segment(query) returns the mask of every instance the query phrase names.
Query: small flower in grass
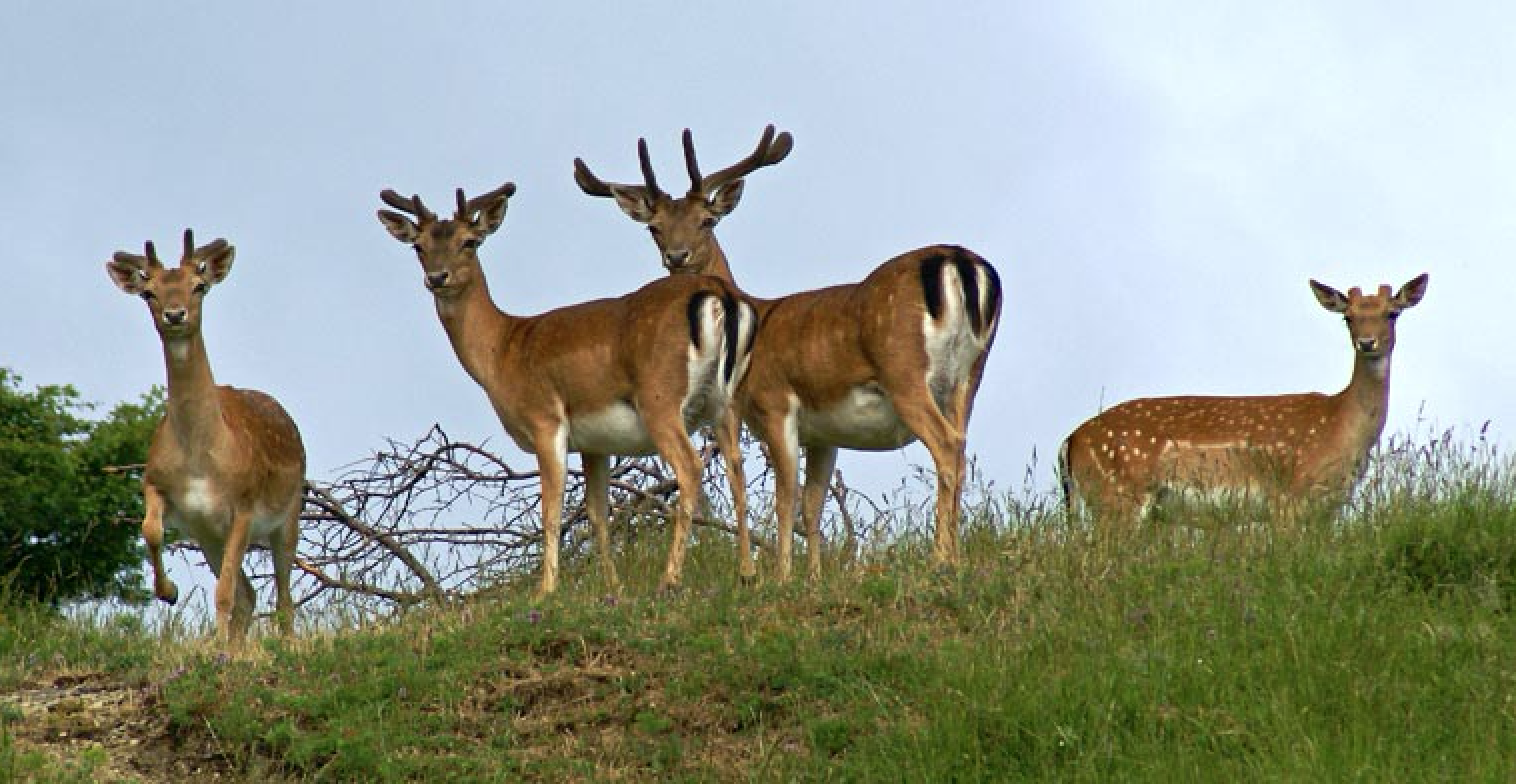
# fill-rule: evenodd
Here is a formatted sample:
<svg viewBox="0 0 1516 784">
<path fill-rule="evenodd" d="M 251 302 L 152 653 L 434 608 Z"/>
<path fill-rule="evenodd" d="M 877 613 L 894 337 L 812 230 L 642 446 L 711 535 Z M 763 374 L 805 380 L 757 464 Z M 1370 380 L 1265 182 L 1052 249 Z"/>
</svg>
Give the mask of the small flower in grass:
<svg viewBox="0 0 1516 784">
<path fill-rule="evenodd" d="M 535 624 L 540 622 L 543 616 L 540 610 L 534 608 L 526 612 L 525 619 L 528 623 Z"/>
<path fill-rule="evenodd" d="M 614 608 L 618 606 L 619 600 L 617 596 L 613 594 L 608 594 L 602 597 L 602 603 L 609 608 Z"/>
<path fill-rule="evenodd" d="M 231 658 L 230 653 L 222 652 L 215 657 L 215 662 L 217 666 L 224 666 L 230 662 Z"/>
</svg>

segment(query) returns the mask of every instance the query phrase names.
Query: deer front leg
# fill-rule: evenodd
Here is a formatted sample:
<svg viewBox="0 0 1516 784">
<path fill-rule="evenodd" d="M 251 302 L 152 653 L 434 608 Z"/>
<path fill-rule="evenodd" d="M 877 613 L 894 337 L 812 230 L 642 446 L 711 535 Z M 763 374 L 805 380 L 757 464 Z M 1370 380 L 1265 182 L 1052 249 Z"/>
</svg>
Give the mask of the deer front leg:
<svg viewBox="0 0 1516 784">
<path fill-rule="evenodd" d="M 218 553 L 204 544 L 210 562 L 219 564 L 215 592 L 215 603 L 218 627 L 224 643 L 232 646 L 239 645 L 245 637 L 251 618 L 253 590 L 242 570 L 242 563 L 248 546 L 251 518 L 249 513 L 239 510 L 234 513 L 226 539 Z"/>
<path fill-rule="evenodd" d="M 541 494 L 540 498 L 543 528 L 543 556 L 542 573 L 537 598 L 542 599 L 555 592 L 558 582 L 561 523 L 566 475 L 565 463 L 567 443 L 567 427 L 565 423 L 546 433 L 539 433 L 534 440 L 537 446 Z"/>
<path fill-rule="evenodd" d="M 148 552 L 153 572 L 153 589 L 155 597 L 170 605 L 175 605 L 178 597 L 177 587 L 172 580 L 168 578 L 162 558 L 164 531 L 163 521 L 164 503 L 161 493 L 151 483 L 144 483 L 144 518 L 140 527 Z"/>
</svg>

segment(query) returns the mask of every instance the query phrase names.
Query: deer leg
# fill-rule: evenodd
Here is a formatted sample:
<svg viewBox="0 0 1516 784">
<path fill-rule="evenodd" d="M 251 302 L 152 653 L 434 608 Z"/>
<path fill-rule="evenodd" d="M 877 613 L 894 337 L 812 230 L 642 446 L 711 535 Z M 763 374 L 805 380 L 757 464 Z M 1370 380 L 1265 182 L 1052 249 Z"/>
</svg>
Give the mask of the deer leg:
<svg viewBox="0 0 1516 784">
<path fill-rule="evenodd" d="M 714 429 L 717 442 L 723 457 L 732 495 L 737 529 L 738 563 L 739 580 L 744 583 L 756 582 L 756 569 L 752 559 L 750 530 L 748 526 L 746 488 L 742 454 L 740 448 L 740 419 L 733 408 L 729 408 Z"/>
<path fill-rule="evenodd" d="M 270 537 L 270 548 L 273 565 L 276 599 L 276 621 L 281 634 L 288 636 L 293 633 L 294 605 L 291 594 L 292 573 L 299 535 L 299 518 L 301 503 L 296 501 L 288 514 L 284 525 Z"/>
<path fill-rule="evenodd" d="M 836 447 L 812 445 L 805 448 L 805 478 L 801 504 L 801 516 L 807 542 L 808 576 L 811 581 L 819 580 L 822 572 L 821 556 L 822 542 L 820 527 L 820 518 L 834 470 L 838 451 Z"/>
<path fill-rule="evenodd" d="M 555 427 L 551 430 L 535 434 L 534 441 L 538 460 L 541 494 L 540 499 L 543 530 L 543 555 L 542 572 L 537 597 L 541 599 L 555 592 L 558 584 L 560 539 L 566 472 L 567 424 L 554 423 Z"/>
<path fill-rule="evenodd" d="M 798 485 L 798 424 L 794 413 L 765 411 L 756 416 L 750 424 L 756 423 L 759 437 L 767 447 L 768 460 L 775 479 L 774 507 L 777 519 L 776 566 L 776 579 L 783 584 L 791 578 L 793 536 Z"/>
<path fill-rule="evenodd" d="M 938 490 L 934 531 L 933 563 L 938 566 L 956 566 L 959 560 L 958 521 L 961 490 L 965 460 L 965 440 L 962 432 L 946 418 L 922 383 L 902 394 L 896 394 L 893 401 L 900 418 L 923 443 L 932 457 L 937 475 Z"/>
<path fill-rule="evenodd" d="M 147 548 L 153 572 L 153 588 L 155 597 L 171 605 L 176 604 L 178 596 L 177 586 L 168 578 L 162 558 L 164 531 L 163 521 L 164 501 L 156 487 L 149 483 L 143 483 L 145 514 L 140 528 Z"/>
<path fill-rule="evenodd" d="M 682 568 L 693 519 L 701 493 L 702 462 L 683 426 L 682 416 L 676 411 L 663 412 L 662 416 L 643 413 L 643 421 L 648 423 L 649 434 L 659 453 L 674 469 L 679 489 L 671 543 L 664 574 L 660 582 L 660 592 L 673 593 L 679 589 L 682 579 Z"/>
<path fill-rule="evenodd" d="M 594 455 L 585 453 L 581 455 L 586 481 L 585 497 L 588 514 L 592 525 L 601 564 L 602 576 L 608 591 L 614 594 L 620 592 L 620 582 L 617 573 L 611 546 L 608 517 L 608 495 L 609 455 Z"/>
<path fill-rule="evenodd" d="M 218 548 L 202 545 L 217 577 L 214 596 L 218 625 L 223 641 L 230 645 L 239 645 L 245 637 L 251 619 L 252 589 L 242 571 L 242 562 L 247 549 L 251 517 L 249 513 L 239 510 L 234 513 L 225 541 Z"/>
</svg>

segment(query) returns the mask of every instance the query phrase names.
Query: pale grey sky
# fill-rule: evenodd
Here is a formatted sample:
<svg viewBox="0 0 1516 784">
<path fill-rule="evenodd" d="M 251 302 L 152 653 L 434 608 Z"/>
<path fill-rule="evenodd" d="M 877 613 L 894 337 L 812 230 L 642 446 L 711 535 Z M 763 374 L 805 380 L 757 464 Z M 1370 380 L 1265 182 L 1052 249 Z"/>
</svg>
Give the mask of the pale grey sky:
<svg viewBox="0 0 1516 784">
<path fill-rule="evenodd" d="M 796 135 L 790 159 L 750 176 L 741 206 L 719 228 L 740 283 L 762 297 L 859 279 L 890 256 L 933 242 L 963 243 L 992 260 L 1005 280 L 1005 316 L 970 432 L 970 450 L 1001 485 L 1019 485 L 1034 446 L 1042 457 L 1041 483 L 1060 439 L 1101 405 L 1142 395 L 1337 392 L 1352 362 L 1344 327 L 1309 294 L 1310 276 L 1344 290 L 1432 275 L 1426 301 L 1400 321 L 1389 433 L 1415 428 L 1418 411 L 1442 426 L 1493 424 L 1508 444 L 1516 414 L 1509 306 L 1516 232 L 1516 6 L 1508 3 L 897 3 L 322 3 L 192 4 L 22 1 L 0 29 L 0 246 L 12 272 L 0 318 L 0 362 L 33 384 L 72 383 L 96 402 L 132 399 L 164 377 L 160 348 L 143 306 L 114 289 L 102 268 L 110 253 L 152 240 L 173 249 L 183 228 L 237 245 L 237 267 L 207 303 L 206 336 L 217 380 L 274 393 L 301 424 L 316 479 L 396 438 L 411 439 L 439 421 L 450 434 L 513 452 L 485 400 L 452 356 L 413 257 L 375 221 L 379 190 L 390 186 L 445 206 L 455 185 L 477 194 L 510 179 L 519 185 L 502 230 L 481 250 L 499 306 L 519 314 L 627 291 L 661 273 L 651 241 L 608 201 L 582 196 L 571 179 L 571 159 L 582 155 L 606 179 L 636 180 L 635 140 L 647 135 L 665 183 L 682 182 L 678 132 L 691 126 L 707 169 L 745 155 L 769 121 Z M 880 455 L 843 454 L 839 467 L 868 488 L 891 487 L 909 464 L 930 464 L 923 449 Z"/>
</svg>

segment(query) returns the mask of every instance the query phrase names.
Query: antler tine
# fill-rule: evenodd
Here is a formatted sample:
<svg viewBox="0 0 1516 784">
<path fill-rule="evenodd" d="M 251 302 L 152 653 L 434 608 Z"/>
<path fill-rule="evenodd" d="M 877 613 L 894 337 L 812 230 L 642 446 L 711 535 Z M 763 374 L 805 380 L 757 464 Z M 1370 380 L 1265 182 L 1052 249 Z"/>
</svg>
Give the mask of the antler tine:
<svg viewBox="0 0 1516 784">
<path fill-rule="evenodd" d="M 470 205 L 465 196 L 464 190 L 461 186 L 455 189 L 456 207 L 455 220 L 462 221 L 466 221 L 471 214 Z"/>
<path fill-rule="evenodd" d="M 387 205 L 400 211 L 409 213 L 419 220 L 426 220 L 435 219 L 435 215 L 423 205 L 418 195 L 414 195 L 409 198 L 404 197 L 392 189 L 385 189 L 380 195 L 382 201 Z"/>
<path fill-rule="evenodd" d="M 698 165 L 691 130 L 687 128 L 683 130 L 682 139 L 686 165 L 691 184 L 690 195 L 694 196 L 703 193 L 703 184 Z"/>
<path fill-rule="evenodd" d="M 663 195 L 664 193 L 657 185 L 645 138 L 639 138 L 638 145 L 639 159 L 646 187 L 650 195 Z"/>
<path fill-rule="evenodd" d="M 466 216 L 471 216 L 476 211 L 488 204 L 502 198 L 508 199 L 516 192 L 516 185 L 512 182 L 507 182 L 501 186 L 487 193 L 477 196 L 462 203 L 460 208 Z M 462 189 L 459 189 L 458 194 L 462 199 Z"/>
<path fill-rule="evenodd" d="M 145 242 L 145 257 L 149 265 L 155 268 L 162 269 L 164 266 L 157 254 L 154 243 L 150 240 Z"/>
<path fill-rule="evenodd" d="M 788 131 L 776 134 L 775 126 L 770 124 L 766 128 L 754 152 L 744 159 L 735 164 L 704 178 L 701 185 L 702 190 L 707 192 L 734 180 L 739 179 L 762 167 L 780 163 L 793 149 L 793 137 Z"/>
<path fill-rule="evenodd" d="M 195 254 L 195 246 L 192 228 L 185 228 L 183 235 L 183 250 L 180 265 L 182 266 L 192 259 Z"/>
</svg>

